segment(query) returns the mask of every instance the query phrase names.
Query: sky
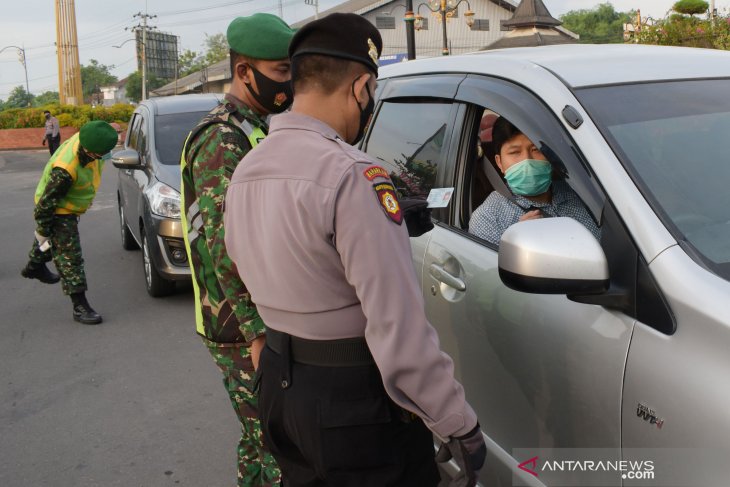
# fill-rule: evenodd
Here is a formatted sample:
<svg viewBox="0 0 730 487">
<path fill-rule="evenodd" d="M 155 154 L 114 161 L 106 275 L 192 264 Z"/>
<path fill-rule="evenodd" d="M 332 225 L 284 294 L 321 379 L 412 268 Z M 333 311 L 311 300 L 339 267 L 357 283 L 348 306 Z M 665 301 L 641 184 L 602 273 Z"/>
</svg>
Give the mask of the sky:
<svg viewBox="0 0 730 487">
<path fill-rule="evenodd" d="M 158 15 L 149 22 L 161 31 L 180 36 L 180 50 L 190 49 L 201 53 L 205 34 L 211 35 L 225 31 L 228 24 L 234 17 L 261 12 L 278 14 L 280 3 L 285 21 L 292 23 L 314 14 L 314 7 L 304 4 L 304 0 L 187 0 L 75 0 L 80 62 L 85 65 L 93 58 L 102 64 L 115 66 L 111 73 L 121 79 L 136 70 L 135 49 L 134 42 L 128 42 L 120 48 L 111 47 L 133 38 L 133 33 L 126 29 L 140 23 L 133 15 L 146 9 L 149 15 Z M 58 91 L 57 66 L 55 51 L 55 0 L 0 0 L 0 49 L 10 45 L 25 47 L 30 91 L 36 95 L 46 91 Z M 24 70 L 18 59 L 16 49 L 9 48 L 0 53 L 0 99 L 6 100 L 13 87 L 25 84 Z M 675 0 L 610 0 L 617 12 L 640 8 L 642 16 L 663 17 Z M 571 10 L 591 8 L 602 0 L 542 0 L 555 18 Z M 343 0 L 320 0 L 320 12 L 338 4 Z M 730 0 L 715 0 L 719 11 L 730 7 Z"/>
</svg>

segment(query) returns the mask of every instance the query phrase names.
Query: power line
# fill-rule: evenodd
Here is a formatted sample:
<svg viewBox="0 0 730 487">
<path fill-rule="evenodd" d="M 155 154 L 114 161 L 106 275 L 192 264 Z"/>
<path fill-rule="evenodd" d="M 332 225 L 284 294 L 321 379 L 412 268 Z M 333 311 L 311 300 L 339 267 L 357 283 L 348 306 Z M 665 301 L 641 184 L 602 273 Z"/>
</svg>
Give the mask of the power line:
<svg viewBox="0 0 730 487">
<path fill-rule="evenodd" d="M 197 12 L 202 11 L 209 10 L 231 6 L 240 4 L 249 3 L 253 2 L 255 0 L 240 0 L 204 7 L 187 9 L 183 10 L 158 12 L 157 16 L 172 16 L 187 13 Z"/>
<path fill-rule="evenodd" d="M 194 19 L 162 24 L 159 24 L 159 27 L 169 27 L 208 23 L 223 20 L 231 20 L 231 14 L 227 14 L 224 16 L 220 16 L 205 18 L 198 18 Z M 262 12 L 271 11 L 277 9 L 277 4 L 265 7 L 245 11 L 247 15 L 258 12 Z M 300 0 L 290 0 L 282 3 L 282 6 L 289 6 L 300 3 Z"/>
</svg>

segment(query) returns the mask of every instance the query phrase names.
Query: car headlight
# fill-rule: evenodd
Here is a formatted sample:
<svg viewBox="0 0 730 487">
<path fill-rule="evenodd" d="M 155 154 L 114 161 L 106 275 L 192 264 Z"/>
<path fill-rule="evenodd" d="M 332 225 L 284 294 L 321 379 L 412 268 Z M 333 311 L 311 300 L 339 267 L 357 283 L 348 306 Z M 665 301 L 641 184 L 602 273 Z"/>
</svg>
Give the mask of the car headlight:
<svg viewBox="0 0 730 487">
<path fill-rule="evenodd" d="M 170 218 L 180 218 L 180 196 L 178 192 L 172 188 L 160 182 L 157 182 L 148 189 L 148 197 L 150 204 L 150 209 L 153 214 Z"/>
</svg>

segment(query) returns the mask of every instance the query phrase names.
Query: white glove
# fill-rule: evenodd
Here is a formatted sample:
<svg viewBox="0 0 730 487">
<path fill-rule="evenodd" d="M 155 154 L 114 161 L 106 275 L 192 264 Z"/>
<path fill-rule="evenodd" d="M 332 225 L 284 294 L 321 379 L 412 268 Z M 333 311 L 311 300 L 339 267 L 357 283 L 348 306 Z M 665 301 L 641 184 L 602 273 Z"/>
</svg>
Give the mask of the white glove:
<svg viewBox="0 0 730 487">
<path fill-rule="evenodd" d="M 41 235 L 36 231 L 34 233 L 39 246 L 39 249 L 43 252 L 48 251 L 46 250 L 50 249 L 51 245 L 50 237 L 48 237 Z"/>
</svg>

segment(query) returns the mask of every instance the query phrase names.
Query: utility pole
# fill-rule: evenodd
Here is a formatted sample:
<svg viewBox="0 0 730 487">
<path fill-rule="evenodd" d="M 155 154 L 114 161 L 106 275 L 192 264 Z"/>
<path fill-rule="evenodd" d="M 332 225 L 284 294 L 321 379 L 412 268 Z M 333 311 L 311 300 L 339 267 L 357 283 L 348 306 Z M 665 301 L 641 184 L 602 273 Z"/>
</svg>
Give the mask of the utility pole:
<svg viewBox="0 0 730 487">
<path fill-rule="evenodd" d="M 279 0 L 278 4 L 279 16 L 282 20 L 283 18 L 283 5 L 282 0 Z"/>
<path fill-rule="evenodd" d="M 141 53 L 142 89 L 141 100 L 147 99 L 147 60 L 146 55 L 147 33 L 148 27 L 147 23 L 148 19 L 156 18 L 156 15 L 149 15 L 145 9 L 145 13 L 139 12 L 133 16 L 141 19 L 142 23 L 131 28 L 132 31 L 142 30 L 142 40 L 140 41 L 141 45 Z"/>
</svg>

